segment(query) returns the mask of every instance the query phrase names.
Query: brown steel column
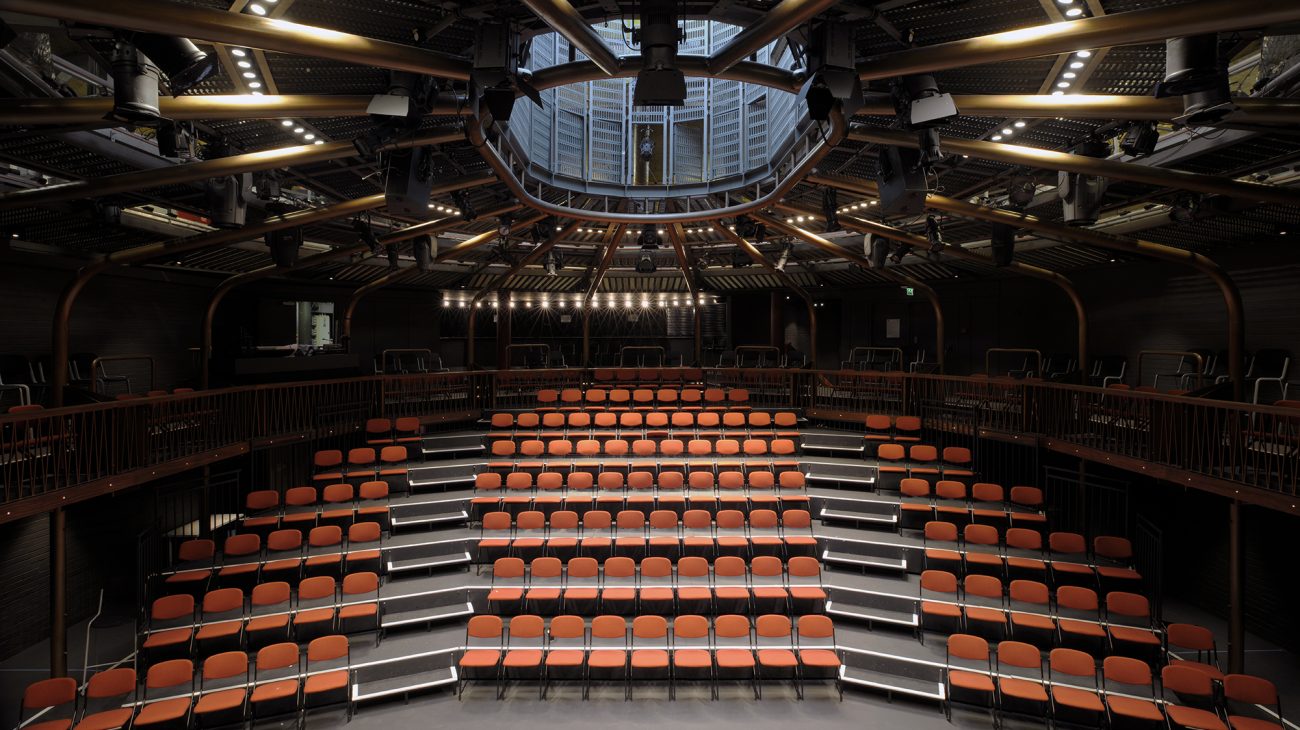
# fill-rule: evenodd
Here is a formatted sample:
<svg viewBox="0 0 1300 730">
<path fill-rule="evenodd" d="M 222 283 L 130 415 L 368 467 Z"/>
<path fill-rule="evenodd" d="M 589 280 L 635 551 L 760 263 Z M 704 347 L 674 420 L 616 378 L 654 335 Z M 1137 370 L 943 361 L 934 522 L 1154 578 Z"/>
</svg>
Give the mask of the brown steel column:
<svg viewBox="0 0 1300 730">
<path fill-rule="evenodd" d="M 232 94 L 228 95 L 165 96 L 158 98 L 161 117 L 174 121 L 219 120 L 342 117 L 365 117 L 373 95 L 250 95 Z M 34 125 L 121 126 L 120 122 L 109 119 L 114 103 L 111 97 L 77 97 L 9 99 L 0 110 L 0 125 L 29 127 Z M 469 108 L 464 98 L 441 96 L 422 113 L 436 116 L 469 114 Z M 1179 100 L 1176 111 L 1159 118 L 1168 120 L 1182 113 L 1182 106 Z"/>
<path fill-rule="evenodd" d="M 50 557 L 50 677 L 67 677 L 67 631 L 66 620 L 67 616 L 66 537 L 66 513 L 60 506 L 49 513 Z"/>
<path fill-rule="evenodd" d="M 668 228 L 669 237 L 686 285 L 692 307 L 694 336 L 694 363 L 697 367 L 702 365 L 702 313 L 700 306 L 698 293 L 689 261 L 685 251 L 684 235 L 680 224 L 672 224 Z"/>
<path fill-rule="evenodd" d="M 1235 674 L 1244 673 L 1245 630 L 1244 619 L 1245 599 L 1244 552 L 1243 547 L 1242 504 L 1236 500 L 1230 500 L 1229 505 L 1229 640 L 1228 654 L 1229 672 Z"/>
<path fill-rule="evenodd" d="M 582 367 L 590 367 L 590 307 L 585 307 L 582 314 Z"/>
<path fill-rule="evenodd" d="M 782 295 L 777 291 L 773 290 L 770 294 L 769 333 L 769 344 L 774 347 L 782 348 L 784 343 L 783 338 L 782 313 Z"/>
<path fill-rule="evenodd" d="M 497 312 L 496 345 L 496 370 L 506 370 L 510 369 L 509 347 L 512 339 L 512 311 L 509 306 L 512 299 L 510 290 L 498 290 L 497 295 L 498 308 Z"/>
<path fill-rule="evenodd" d="M 468 311 L 466 350 L 465 363 L 468 370 L 475 369 L 476 350 L 475 345 L 477 314 L 477 307 L 471 306 Z"/>
</svg>

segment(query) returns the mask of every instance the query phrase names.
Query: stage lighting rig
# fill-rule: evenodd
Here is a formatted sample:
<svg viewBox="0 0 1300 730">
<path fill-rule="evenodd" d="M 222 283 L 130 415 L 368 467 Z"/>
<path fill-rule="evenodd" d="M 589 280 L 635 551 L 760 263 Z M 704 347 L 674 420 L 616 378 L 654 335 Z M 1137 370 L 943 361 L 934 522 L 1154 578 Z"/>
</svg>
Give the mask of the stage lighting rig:
<svg viewBox="0 0 1300 730">
<path fill-rule="evenodd" d="M 484 22 L 477 25 L 471 78 L 474 103 L 482 99 L 495 121 L 509 123 L 517 93 L 521 92 L 540 108 L 543 104 L 540 94 L 527 80 L 528 72 L 519 67 L 525 62 L 521 55 L 520 33 L 504 22 Z"/>
<path fill-rule="evenodd" d="M 937 261 L 945 245 L 943 238 L 942 227 L 938 217 L 929 214 L 926 218 L 926 236 L 929 243 L 928 253 L 931 260 Z"/>
<path fill-rule="evenodd" d="M 822 196 L 821 211 L 826 220 L 825 229 L 827 233 L 839 231 L 840 227 L 838 219 L 838 202 L 837 189 L 830 187 L 824 187 Z"/>
<path fill-rule="evenodd" d="M 742 250 L 735 250 L 731 256 L 731 264 L 732 268 L 745 268 L 750 266 L 753 264 L 753 260 L 749 254 Z"/>
<path fill-rule="evenodd" d="M 742 238 L 752 238 L 757 231 L 757 226 L 754 221 L 746 216 L 738 216 L 735 221 L 735 233 Z"/>
<path fill-rule="evenodd" d="M 864 246 L 864 253 L 868 258 L 869 263 L 873 269 L 883 269 L 886 264 L 886 259 L 889 253 L 890 245 L 889 241 L 882 237 L 872 234 L 868 234 L 864 236 L 863 244 Z"/>
<path fill-rule="evenodd" d="M 904 257 L 913 251 L 913 245 L 903 242 L 896 242 L 892 253 L 888 258 L 896 264 L 901 264 Z"/>
<path fill-rule="evenodd" d="M 1058 175 L 1058 196 L 1063 200 L 1063 219 L 1069 226 L 1090 226 L 1097 222 L 1104 195 L 1109 185 L 1109 180 L 1105 178 L 1061 171 Z M 1082 156 L 1103 159 L 1109 156 L 1112 147 L 1106 141 L 1098 139 L 1090 139 L 1076 146 L 1074 153 Z"/>
<path fill-rule="evenodd" d="M 381 249 L 381 245 L 374 233 L 369 222 L 359 217 L 352 219 L 350 225 L 353 231 L 357 236 L 359 241 L 365 244 L 372 255 L 378 255 Z"/>
<path fill-rule="evenodd" d="M 252 197 L 252 173 L 242 173 L 209 180 L 206 185 L 209 201 L 209 216 L 214 227 L 221 228 L 237 228 L 244 225 L 247 211 L 247 203 Z"/>
<path fill-rule="evenodd" d="M 642 231 L 638 237 L 637 242 L 643 249 L 656 250 L 662 245 L 662 239 L 653 225 L 648 225 L 643 227 Z"/>
<path fill-rule="evenodd" d="M 498 219 L 498 234 L 502 239 L 506 239 L 510 236 L 512 228 L 512 219 L 508 216 L 500 216 Z"/>
<path fill-rule="evenodd" d="M 1133 157 L 1146 157 L 1154 152 L 1159 139 L 1159 134 L 1154 123 L 1147 121 L 1139 121 L 1130 124 L 1120 141 L 1120 148 L 1127 154 Z"/>
<path fill-rule="evenodd" d="M 1009 205 L 1018 210 L 1022 210 L 1032 203 L 1037 191 L 1037 187 L 1033 178 L 1028 176 L 1014 176 L 1008 185 L 1007 195 Z"/>
<path fill-rule="evenodd" d="M 640 26 L 631 29 L 632 42 L 640 46 L 642 65 L 634 85 L 633 106 L 684 106 L 687 92 L 684 74 L 676 65 L 678 45 L 684 38 L 684 33 L 678 24 L 678 3 L 674 0 L 646 0 L 640 4 Z"/>
<path fill-rule="evenodd" d="M 643 127 L 642 136 L 638 144 L 638 155 L 641 161 L 645 163 L 651 162 L 655 151 L 655 145 L 651 135 L 651 131 L 649 127 Z"/>
<path fill-rule="evenodd" d="M 778 271 L 784 272 L 793 250 L 793 242 L 787 241 L 783 246 L 775 266 Z"/>
<path fill-rule="evenodd" d="M 412 240 L 411 246 L 413 255 L 415 259 L 417 268 L 421 271 L 426 272 L 431 271 L 436 252 L 436 241 L 432 236 L 426 235 L 421 235 Z"/>
<path fill-rule="evenodd" d="M 547 276 L 558 276 L 558 270 L 562 265 L 559 254 L 555 250 L 551 250 L 547 255 L 544 261 L 544 269 Z"/>
<path fill-rule="evenodd" d="M 933 76 L 927 75 L 913 75 L 904 77 L 894 85 L 893 90 L 898 125 L 902 128 L 917 133 L 921 164 L 928 169 L 943 159 L 943 155 L 936 127 L 946 124 L 957 116 L 957 109 L 951 95 L 941 92 Z"/>
<path fill-rule="evenodd" d="M 459 212 L 462 220 L 466 222 L 471 222 L 475 220 L 477 215 L 474 209 L 470 203 L 467 194 L 462 190 L 456 190 L 451 193 L 452 199 Z"/>
<path fill-rule="evenodd" d="M 253 185 L 258 199 L 264 201 L 270 201 L 278 199 L 282 193 L 282 188 L 279 176 L 273 169 L 255 174 Z"/>
<path fill-rule="evenodd" d="M 808 75 L 798 94 L 807 106 L 810 119 L 817 121 L 829 121 L 830 114 L 837 104 L 844 115 L 851 118 L 864 104 L 863 91 L 860 77 L 856 69 L 855 46 L 852 26 L 843 23 L 826 21 L 814 26 L 810 32 L 805 54 Z"/>
<path fill-rule="evenodd" d="M 1169 212 L 1170 219 L 1180 225 L 1190 225 L 1196 223 L 1203 208 L 1203 200 L 1200 195 L 1193 193 L 1181 193 L 1177 197 Z"/>
<path fill-rule="evenodd" d="M 1201 35 L 1167 39 L 1166 44 L 1166 72 L 1163 81 L 1156 84 L 1154 94 L 1156 98 L 1179 96 L 1183 98 L 1184 110 L 1182 115 L 1173 119 L 1173 123 L 1194 126 L 1219 122 L 1239 108 L 1232 101 L 1227 60 L 1219 51 L 1218 34 L 1210 33 Z"/>
</svg>

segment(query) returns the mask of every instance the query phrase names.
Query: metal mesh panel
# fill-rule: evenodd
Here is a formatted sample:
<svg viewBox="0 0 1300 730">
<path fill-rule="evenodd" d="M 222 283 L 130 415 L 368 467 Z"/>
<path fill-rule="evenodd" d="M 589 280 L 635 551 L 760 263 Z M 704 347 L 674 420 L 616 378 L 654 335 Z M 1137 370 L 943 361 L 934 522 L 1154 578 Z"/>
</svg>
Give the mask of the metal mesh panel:
<svg viewBox="0 0 1300 730">
<path fill-rule="evenodd" d="M 742 134 L 740 112 L 740 86 L 737 82 L 714 79 L 710 81 L 712 92 L 710 96 L 712 102 L 710 140 L 711 177 L 715 178 L 738 174 L 741 170 Z"/>
<path fill-rule="evenodd" d="M 674 122 L 672 129 L 673 138 L 672 157 L 673 183 L 701 182 L 703 178 L 704 166 L 704 127 L 702 121 Z"/>
<path fill-rule="evenodd" d="M 679 53 L 686 55 L 701 55 L 707 53 L 709 29 L 709 21 L 689 20 L 685 24 L 685 39 L 679 46 Z"/>
<path fill-rule="evenodd" d="M 752 169 L 764 164 L 768 157 L 767 110 L 766 94 L 746 104 L 746 133 L 745 137 L 747 162 L 745 167 Z"/>
<path fill-rule="evenodd" d="M 598 181 L 621 183 L 625 181 L 625 169 L 627 134 L 624 128 L 623 101 L 625 85 L 618 80 L 591 82 L 592 116 L 590 128 L 590 158 L 591 162 L 590 179 Z"/>
<path fill-rule="evenodd" d="M 556 126 L 556 160 L 555 171 L 560 174 L 575 177 L 582 177 L 584 171 L 585 119 L 580 89 L 560 89 Z"/>
</svg>

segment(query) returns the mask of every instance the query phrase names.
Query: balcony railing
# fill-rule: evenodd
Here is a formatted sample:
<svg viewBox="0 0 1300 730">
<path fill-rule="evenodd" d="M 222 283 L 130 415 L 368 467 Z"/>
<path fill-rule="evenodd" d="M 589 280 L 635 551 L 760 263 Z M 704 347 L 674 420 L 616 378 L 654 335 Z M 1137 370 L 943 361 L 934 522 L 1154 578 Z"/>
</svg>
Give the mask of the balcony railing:
<svg viewBox="0 0 1300 730">
<path fill-rule="evenodd" d="M 383 376 L 231 388 L 0 417 L 0 477 L 7 520 L 186 468 L 285 441 L 308 441 L 362 429 L 367 418 L 417 416 L 426 421 L 468 421 L 490 408 L 521 408 L 535 403 L 537 389 L 590 387 L 594 382 L 594 370 L 566 369 Z M 709 387 L 746 388 L 755 407 L 798 408 L 820 421 L 862 422 L 869 413 L 920 415 L 928 428 L 964 434 L 1026 437 L 1055 449 L 1152 466 L 1150 473 L 1180 480 L 1247 489 L 1278 506 L 1300 492 L 1300 410 L 1020 380 L 892 373 L 743 369 L 668 370 Z M 635 387 L 645 372 L 625 382 L 597 383 L 602 387 Z"/>
</svg>

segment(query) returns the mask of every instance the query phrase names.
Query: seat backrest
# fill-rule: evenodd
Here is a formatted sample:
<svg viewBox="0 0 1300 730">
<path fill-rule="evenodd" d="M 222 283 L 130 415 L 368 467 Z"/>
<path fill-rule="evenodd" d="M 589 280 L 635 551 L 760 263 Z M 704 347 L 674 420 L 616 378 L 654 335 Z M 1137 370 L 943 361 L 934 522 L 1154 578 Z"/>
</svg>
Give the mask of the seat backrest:
<svg viewBox="0 0 1300 730">
<path fill-rule="evenodd" d="M 964 588 L 967 595 L 985 598 L 994 598 L 1001 599 L 1003 594 L 1002 581 L 997 577 L 979 574 L 968 574 L 963 580 Z"/>
<path fill-rule="evenodd" d="M 905 459 L 905 451 L 903 446 L 898 444 L 889 443 L 880 445 L 877 450 L 877 459 L 884 461 L 899 461 Z"/>
<path fill-rule="evenodd" d="M 274 606 L 289 602 L 291 593 L 289 584 L 283 580 L 264 583 L 260 583 L 254 586 L 250 598 L 250 602 L 253 607 L 259 607 Z"/>
<path fill-rule="evenodd" d="M 312 528 L 308 536 L 308 544 L 314 548 L 318 548 L 341 545 L 342 540 L 342 528 L 337 525 L 323 525 Z"/>
<path fill-rule="evenodd" d="M 680 559 L 677 564 L 678 576 L 696 578 L 708 576 L 709 566 L 706 559 L 698 556 L 688 556 Z"/>
<path fill-rule="evenodd" d="M 909 457 L 911 461 L 922 463 L 931 463 L 937 460 L 938 454 L 935 447 L 927 444 L 915 444 L 910 447 L 909 452 Z"/>
<path fill-rule="evenodd" d="M 1046 607 L 1049 602 L 1049 590 L 1046 584 L 1036 581 L 1020 579 L 1011 581 L 1009 595 L 1012 601 L 1034 604 Z"/>
<path fill-rule="evenodd" d="M 1078 533 L 1062 532 L 1051 532 L 1048 543 L 1051 552 L 1069 555 L 1081 555 L 1086 553 L 1086 542 L 1084 537 Z"/>
<path fill-rule="evenodd" d="M 355 489 L 351 484 L 341 483 L 326 485 L 322 492 L 322 498 L 324 502 L 335 504 L 343 502 L 348 502 L 353 500 L 355 496 Z"/>
<path fill-rule="evenodd" d="M 640 566 L 642 578 L 663 578 L 672 576 L 672 563 L 668 558 L 657 556 L 644 558 Z"/>
<path fill-rule="evenodd" d="M 967 496 L 966 486 L 963 482 L 952 480 L 939 480 L 935 486 L 935 496 L 942 499 L 961 500 L 965 500 Z"/>
<path fill-rule="evenodd" d="M 759 556 L 752 559 L 750 566 L 751 575 L 757 578 L 761 577 L 764 578 L 779 577 L 783 575 L 784 566 L 779 558 L 771 556 Z"/>
<path fill-rule="evenodd" d="M 594 618 L 591 625 L 591 634 L 593 639 L 613 639 L 626 638 L 627 630 L 626 619 L 621 616 L 602 615 Z"/>
<path fill-rule="evenodd" d="M 956 542 L 958 538 L 958 533 L 956 525 L 954 523 L 942 521 L 928 521 L 924 527 L 924 536 L 927 541 L 931 540 L 949 542 Z"/>
<path fill-rule="evenodd" d="M 750 623 L 747 617 L 734 614 L 727 614 L 716 617 L 714 621 L 714 632 L 717 637 L 734 639 L 739 638 L 748 638 L 750 634 Z"/>
<path fill-rule="evenodd" d="M 148 670 L 145 683 L 146 691 L 150 689 L 162 689 L 193 684 L 194 665 L 190 659 L 173 659 L 153 664 Z M 297 648 L 294 644 L 294 655 L 296 660 Z"/>
<path fill-rule="evenodd" d="M 783 511 L 781 517 L 783 526 L 788 529 L 809 529 L 811 526 L 811 518 L 810 513 L 806 510 L 788 510 Z"/>
<path fill-rule="evenodd" d="M 314 600 L 334 597 L 336 587 L 336 580 L 331 576 L 313 576 L 300 581 L 298 587 L 298 594 L 299 600 Z"/>
<path fill-rule="evenodd" d="M 245 501 L 246 508 L 251 512 L 256 512 L 271 509 L 278 506 L 280 501 L 280 497 L 278 492 L 274 490 L 255 490 L 248 494 Z"/>
<path fill-rule="evenodd" d="M 98 672 L 90 678 L 85 689 L 85 695 L 87 699 L 119 698 L 134 693 L 138 679 L 136 670 L 129 667 L 119 667 Z"/>
<path fill-rule="evenodd" d="M 744 576 L 746 573 L 746 567 L 743 559 L 735 556 L 725 556 L 717 558 L 714 564 L 713 568 L 716 576 L 735 577 Z"/>
<path fill-rule="evenodd" d="M 1148 619 L 1150 615 L 1149 600 L 1140 594 L 1120 591 L 1113 591 L 1106 594 L 1106 605 L 1108 614 L 1137 618 Z"/>
<path fill-rule="evenodd" d="M 1000 502 L 1004 501 L 1004 491 L 1001 485 L 983 482 L 977 482 L 971 486 L 971 497 L 974 501 L 983 502 Z"/>
<path fill-rule="evenodd" d="M 704 616 L 696 615 L 681 615 L 674 618 L 672 627 L 674 638 L 691 639 L 698 639 L 707 638 L 709 631 L 709 622 Z"/>
<path fill-rule="evenodd" d="M 1027 643 L 1018 641 L 1005 640 L 1000 642 L 997 647 L 997 660 L 1000 665 L 1008 665 L 1023 668 L 1037 668 L 1041 673 L 1042 663 L 1041 651 L 1037 647 Z"/>
<path fill-rule="evenodd" d="M 378 522 L 368 521 L 366 522 L 357 522 L 350 526 L 348 530 L 348 541 L 349 545 L 379 542 L 382 536 L 381 528 Z"/>
<path fill-rule="evenodd" d="M 918 478 L 903 478 L 900 483 L 900 493 L 904 496 L 916 498 L 928 497 L 930 492 L 930 485 L 928 481 Z"/>
<path fill-rule="evenodd" d="M 921 575 L 921 590 L 957 594 L 958 584 L 956 576 L 952 572 L 936 570 L 924 570 Z"/>
<path fill-rule="evenodd" d="M 1103 676 L 1108 681 L 1127 685 L 1144 687 L 1148 689 L 1152 686 L 1152 675 L 1149 665 L 1144 661 L 1135 658 L 1115 655 L 1106 657 L 1103 661 Z"/>
<path fill-rule="evenodd" d="M 307 506 L 315 504 L 317 497 L 317 491 L 315 487 L 309 486 L 292 487 L 284 493 L 284 502 L 286 506 Z"/>
<path fill-rule="evenodd" d="M 1097 612 L 1099 605 L 1097 595 L 1092 589 L 1078 586 L 1058 586 L 1056 593 L 1058 607 L 1084 611 Z"/>
<path fill-rule="evenodd" d="M 361 484 L 358 491 L 358 497 L 362 500 L 375 500 L 386 499 L 389 495 L 389 487 L 386 482 L 378 481 L 369 481 Z"/>
<path fill-rule="evenodd" d="M 209 656 L 203 663 L 202 677 L 205 681 L 229 678 L 248 674 L 248 656 L 242 651 L 228 651 Z"/>
<path fill-rule="evenodd" d="M 1213 633 L 1205 627 L 1186 623 L 1171 623 L 1166 626 L 1166 638 L 1169 646 L 1187 650 L 1200 651 L 1214 651 L 1216 647 Z"/>
<path fill-rule="evenodd" d="M 182 562 L 189 562 L 210 560 L 215 555 L 215 544 L 213 540 L 207 539 L 195 539 L 182 542 L 178 550 L 178 559 Z"/>
<path fill-rule="evenodd" d="M 1005 534 L 1006 543 L 1009 548 L 1025 550 L 1041 551 L 1042 547 L 1041 533 L 1027 528 L 1019 528 L 1013 527 L 1008 529 Z"/>
<path fill-rule="evenodd" d="M 476 639 L 500 639 L 503 633 L 504 623 L 500 616 L 479 614 L 470 618 L 467 627 L 467 636 Z"/>
<path fill-rule="evenodd" d="M 503 477 L 500 473 L 492 472 L 483 472 L 475 475 L 475 489 L 501 489 L 503 482 Z"/>
<path fill-rule="evenodd" d="M 603 570 L 606 578 L 623 578 L 634 577 L 636 570 L 636 563 L 629 557 L 623 556 L 609 557 L 604 561 Z"/>
<path fill-rule="evenodd" d="M 963 447 L 956 447 L 950 446 L 944 448 L 942 454 L 942 461 L 948 464 L 959 465 L 963 466 L 971 463 L 972 459 L 970 449 Z"/>
<path fill-rule="evenodd" d="M 1019 485 L 1021 486 L 1013 486 L 1010 491 L 1010 501 L 1015 504 L 1030 507 L 1038 507 L 1042 506 L 1044 501 L 1042 490 L 1036 487 Z"/>
<path fill-rule="evenodd" d="M 195 609 L 195 598 L 189 594 L 173 594 L 155 599 L 151 607 L 150 616 L 152 620 L 169 621 L 184 617 L 192 617 Z"/>
<path fill-rule="evenodd" d="M 952 657 L 977 661 L 987 661 L 990 655 L 988 642 L 981 637 L 967 634 L 953 634 L 948 637 L 947 644 L 947 652 Z"/>
<path fill-rule="evenodd" d="M 820 577 L 820 561 L 815 558 L 807 556 L 795 556 L 790 558 L 787 567 L 788 574 L 792 579 L 798 577 Z"/>
<path fill-rule="evenodd" d="M 608 512 L 603 510 L 589 510 L 583 514 L 583 530 L 606 530 L 610 529 L 613 523 L 612 515 Z"/>
<path fill-rule="evenodd" d="M 552 639 L 580 639 L 585 637 L 586 627 L 585 621 L 582 617 L 574 615 L 560 615 L 552 618 L 549 627 L 549 634 Z"/>
<path fill-rule="evenodd" d="M 514 557 L 503 557 L 495 560 L 492 569 L 492 574 L 493 580 L 500 579 L 507 579 L 522 578 L 525 573 L 525 565 L 522 559 Z"/>
<path fill-rule="evenodd" d="M 1126 538 L 1114 536 L 1097 536 L 1093 542 L 1093 550 L 1097 556 L 1115 560 L 1127 561 L 1132 559 L 1133 553 L 1131 542 Z"/>
<path fill-rule="evenodd" d="M 324 662 L 330 662 L 348 657 L 350 648 L 348 638 L 341 635 L 331 635 L 314 639 L 308 644 L 307 653 L 307 660 L 309 664 Z"/>
<path fill-rule="evenodd" d="M 518 639 L 539 639 L 543 636 L 545 629 L 545 623 L 541 616 L 525 614 L 513 616 L 509 623 L 509 635 L 511 640 Z"/>
<path fill-rule="evenodd" d="M 963 538 L 967 544 L 991 546 L 999 545 L 999 534 L 996 527 L 989 525 L 976 523 L 972 523 L 965 526 L 963 530 Z"/>
<path fill-rule="evenodd" d="M 1096 677 L 1096 664 L 1092 656 L 1085 652 L 1079 650 L 1067 648 L 1054 648 L 1049 654 L 1049 666 L 1052 672 L 1065 674 L 1078 677 Z"/>
<path fill-rule="evenodd" d="M 42 680 L 29 684 L 23 694 L 22 705 L 23 711 L 30 711 L 57 707 L 68 704 L 75 703 L 77 694 L 77 685 L 74 679 L 67 677 L 61 677 Z"/>
</svg>

